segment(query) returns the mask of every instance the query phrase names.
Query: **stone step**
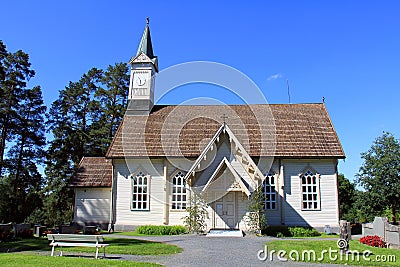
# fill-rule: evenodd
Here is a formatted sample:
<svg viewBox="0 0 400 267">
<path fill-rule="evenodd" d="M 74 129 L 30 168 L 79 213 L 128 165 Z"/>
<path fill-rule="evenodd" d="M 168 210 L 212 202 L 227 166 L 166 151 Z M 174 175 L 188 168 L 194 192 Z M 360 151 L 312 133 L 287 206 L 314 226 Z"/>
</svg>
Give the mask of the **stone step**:
<svg viewBox="0 0 400 267">
<path fill-rule="evenodd" d="M 228 230 L 221 229 L 223 230 L 217 229 L 211 229 L 207 234 L 206 236 L 209 237 L 243 237 L 244 235 L 242 231 L 240 230 L 232 230 L 226 229 Z"/>
</svg>

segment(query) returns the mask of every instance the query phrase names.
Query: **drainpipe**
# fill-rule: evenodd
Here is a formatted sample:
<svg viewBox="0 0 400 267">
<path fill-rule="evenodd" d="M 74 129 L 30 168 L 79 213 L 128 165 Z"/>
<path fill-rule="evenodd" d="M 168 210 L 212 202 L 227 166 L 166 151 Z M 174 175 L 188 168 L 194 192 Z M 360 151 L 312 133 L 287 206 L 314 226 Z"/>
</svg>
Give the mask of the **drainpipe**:
<svg viewBox="0 0 400 267">
<path fill-rule="evenodd" d="M 336 160 L 338 159 L 334 160 L 335 170 L 336 189 L 336 194 L 337 204 L 336 208 L 337 210 L 337 214 L 338 224 L 340 221 L 340 213 L 339 204 L 340 206 L 339 199 L 338 190 L 339 186 L 338 181 L 338 160 Z"/>
<path fill-rule="evenodd" d="M 280 181 L 281 181 L 279 190 L 280 194 L 280 218 L 282 226 L 284 223 L 285 225 L 285 188 L 284 190 L 285 182 L 285 178 L 284 169 L 283 160 L 279 159 L 279 166 L 280 170 L 279 171 Z"/>
<path fill-rule="evenodd" d="M 164 188 L 165 192 L 164 197 L 165 195 L 164 204 L 164 225 L 168 225 L 169 223 L 169 193 L 170 191 L 168 177 L 168 162 L 165 158 L 164 160 L 164 179 L 165 183 Z"/>
<path fill-rule="evenodd" d="M 114 187 L 115 185 L 114 180 L 115 176 L 114 169 L 114 162 L 112 159 L 112 181 L 110 197 L 110 212 L 109 219 L 108 232 L 113 232 L 114 228 L 114 220 L 113 216 L 114 212 Z"/>
</svg>

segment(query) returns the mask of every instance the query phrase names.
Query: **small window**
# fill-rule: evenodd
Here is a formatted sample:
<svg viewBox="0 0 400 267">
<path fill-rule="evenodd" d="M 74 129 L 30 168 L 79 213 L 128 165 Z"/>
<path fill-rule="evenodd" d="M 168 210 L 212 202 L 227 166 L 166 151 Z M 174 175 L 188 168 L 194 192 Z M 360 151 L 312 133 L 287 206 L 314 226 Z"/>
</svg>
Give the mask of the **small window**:
<svg viewBox="0 0 400 267">
<path fill-rule="evenodd" d="M 142 172 L 140 172 L 133 177 L 132 178 L 132 210 L 149 210 L 149 189 L 148 191 L 149 178 Z"/>
<path fill-rule="evenodd" d="M 186 208 L 186 202 L 187 198 L 186 191 L 186 183 L 184 178 L 185 176 L 183 172 L 179 171 L 173 176 L 172 181 L 172 210 L 185 210 Z"/>
<path fill-rule="evenodd" d="M 308 171 L 304 173 L 301 177 L 302 199 L 302 209 L 305 210 L 317 210 L 320 208 L 319 205 L 319 195 L 318 180 L 316 176 L 312 171 L 308 170 Z"/>
<path fill-rule="evenodd" d="M 263 183 L 264 205 L 264 209 L 267 210 L 275 210 L 277 206 L 277 197 L 276 186 L 276 178 L 274 174 L 270 173 L 267 174 Z"/>
</svg>

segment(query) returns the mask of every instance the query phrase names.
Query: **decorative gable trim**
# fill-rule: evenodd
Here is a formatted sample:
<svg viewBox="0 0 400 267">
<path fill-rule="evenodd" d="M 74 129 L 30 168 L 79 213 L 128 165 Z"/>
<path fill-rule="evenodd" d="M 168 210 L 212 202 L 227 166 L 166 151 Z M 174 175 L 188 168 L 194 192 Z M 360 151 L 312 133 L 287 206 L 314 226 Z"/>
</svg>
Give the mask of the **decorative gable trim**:
<svg viewBox="0 0 400 267">
<path fill-rule="evenodd" d="M 130 59 L 129 64 L 131 65 L 135 63 L 151 63 L 154 67 L 157 72 L 158 72 L 158 59 L 159 58 L 155 57 L 152 59 L 143 52 L 141 52 L 141 53 Z"/>
<path fill-rule="evenodd" d="M 206 159 L 206 155 L 208 151 L 213 149 L 213 146 L 216 141 L 218 142 L 219 140 L 219 136 L 222 131 L 224 127 L 224 125 L 222 125 L 217 131 L 214 135 L 210 141 L 203 150 L 200 155 L 195 162 L 188 171 L 185 177 L 186 180 L 189 180 L 190 177 L 195 175 L 196 169 L 197 167 L 199 170 L 201 162 L 204 159 Z"/>
<path fill-rule="evenodd" d="M 129 64 L 136 63 L 153 63 L 152 61 L 145 53 L 141 52 L 141 53 L 134 57 L 133 56 L 129 62 Z"/>
<path fill-rule="evenodd" d="M 190 185 L 190 178 L 195 176 L 196 169 L 200 169 L 201 161 L 206 159 L 206 155 L 208 151 L 213 149 L 214 143 L 219 141 L 219 136 L 220 138 L 221 133 L 227 133 L 229 137 L 229 142 L 234 143 L 234 150 L 235 156 L 239 161 L 242 165 L 245 170 L 254 183 L 254 188 L 256 188 L 261 184 L 264 179 L 264 175 L 263 174 L 247 152 L 233 133 L 225 123 L 217 131 L 213 137 L 207 145 L 203 150 L 200 155 L 192 166 L 189 170 L 185 177 Z"/>
<path fill-rule="evenodd" d="M 238 191 L 238 189 L 243 192 L 248 196 L 252 195 L 241 179 L 233 167 L 228 160 L 224 157 L 214 172 L 211 176 L 207 183 L 202 190 L 202 193 L 206 192 L 209 187 L 214 179 L 215 179 L 220 171 L 224 165 L 228 168 L 233 175 L 235 179 L 235 181 L 227 191 Z"/>
<path fill-rule="evenodd" d="M 238 153 L 240 156 L 240 162 L 243 166 L 245 170 L 249 175 L 255 183 L 256 188 L 262 183 L 264 179 L 264 175 L 263 174 L 247 152 L 233 133 L 228 126 L 225 126 L 226 130 L 230 138 L 230 141 L 233 141 L 235 145 L 235 153 L 237 153 L 236 157 L 238 157 Z"/>
<path fill-rule="evenodd" d="M 320 173 L 314 169 L 311 165 L 308 164 L 298 175 L 300 177 L 302 177 L 307 171 L 311 171 L 317 178 L 320 178 Z"/>
<path fill-rule="evenodd" d="M 132 178 L 134 177 L 141 172 L 144 174 L 145 174 L 145 176 L 149 178 L 150 176 L 148 172 L 140 165 L 136 168 L 136 170 L 132 172 L 132 173 L 127 176 L 127 178 Z"/>
</svg>

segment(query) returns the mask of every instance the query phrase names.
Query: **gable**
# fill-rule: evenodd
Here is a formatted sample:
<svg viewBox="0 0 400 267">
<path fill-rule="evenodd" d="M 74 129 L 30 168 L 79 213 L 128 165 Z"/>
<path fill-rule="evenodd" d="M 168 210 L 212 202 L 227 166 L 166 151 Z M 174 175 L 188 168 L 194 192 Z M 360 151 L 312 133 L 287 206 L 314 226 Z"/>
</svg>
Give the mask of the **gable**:
<svg viewBox="0 0 400 267">
<path fill-rule="evenodd" d="M 225 156 L 209 179 L 206 185 L 202 189 L 201 191 L 203 194 L 210 190 L 213 186 L 213 184 L 218 184 L 223 187 L 215 189 L 222 190 L 225 192 L 230 191 L 239 191 L 245 193 L 248 197 L 251 194 L 247 187 L 232 166 Z M 229 179 L 229 176 L 223 175 L 227 173 L 234 179 Z"/>
<path fill-rule="evenodd" d="M 226 169 L 231 175 L 231 180 L 232 180 L 228 186 L 234 185 L 243 192 L 248 195 L 260 185 L 264 178 L 258 167 L 254 162 L 227 125 L 223 124 L 203 150 L 199 156 L 188 171 L 185 177 L 189 185 L 197 191 L 201 188 L 201 194 L 209 187 L 211 183 L 222 183 L 222 186 L 227 186 L 226 176 L 221 180 L 222 175 L 221 171 L 225 173 Z M 236 163 L 236 169 L 240 170 L 242 174 L 240 176 L 231 163 L 231 161 Z M 223 193 L 229 191 L 229 188 L 221 189 Z M 214 146 L 217 151 L 213 151 Z M 211 157 L 211 161 L 206 159 Z M 196 176 L 196 172 L 201 174 Z M 214 165 L 218 163 L 218 167 Z M 246 181 L 246 185 L 242 183 Z"/>
</svg>

